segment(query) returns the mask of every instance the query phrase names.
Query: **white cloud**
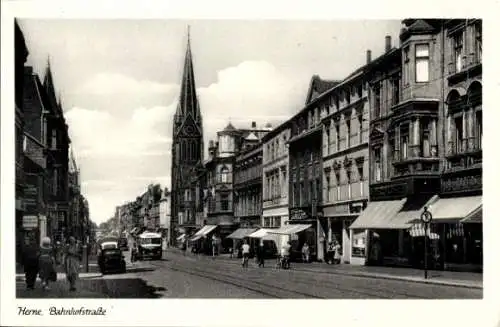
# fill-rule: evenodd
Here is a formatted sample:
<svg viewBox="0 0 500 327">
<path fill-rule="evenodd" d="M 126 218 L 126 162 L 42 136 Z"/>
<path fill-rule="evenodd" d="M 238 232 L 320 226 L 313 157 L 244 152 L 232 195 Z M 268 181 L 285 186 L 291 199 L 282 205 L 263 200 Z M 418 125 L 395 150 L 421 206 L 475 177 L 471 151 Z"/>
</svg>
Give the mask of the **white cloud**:
<svg viewBox="0 0 500 327">
<path fill-rule="evenodd" d="M 256 121 L 258 125 L 262 126 L 271 121 L 283 121 L 299 110 L 304 100 L 309 80 L 295 76 L 289 76 L 268 62 L 262 61 L 245 61 L 236 66 L 228 68 L 218 72 L 218 81 L 205 88 L 199 88 L 198 93 L 204 122 L 205 140 L 214 138 L 216 131 L 223 129 L 230 119 L 236 127 L 250 127 L 251 121 Z"/>
<path fill-rule="evenodd" d="M 177 91 L 179 85 L 173 84 L 165 84 L 144 80 L 139 81 L 124 75 L 113 73 L 98 73 L 85 82 L 78 90 L 78 92 L 88 94 L 139 94 L 144 95 L 153 93 L 168 93 Z"/>
</svg>

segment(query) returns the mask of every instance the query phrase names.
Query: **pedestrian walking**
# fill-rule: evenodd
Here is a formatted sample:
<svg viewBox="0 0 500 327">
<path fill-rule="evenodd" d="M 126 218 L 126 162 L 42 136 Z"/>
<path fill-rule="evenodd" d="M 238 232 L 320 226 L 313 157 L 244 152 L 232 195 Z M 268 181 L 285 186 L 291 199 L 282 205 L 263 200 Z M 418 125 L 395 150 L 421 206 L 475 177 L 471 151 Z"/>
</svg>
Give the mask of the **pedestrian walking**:
<svg viewBox="0 0 500 327">
<path fill-rule="evenodd" d="M 131 253 L 131 263 L 133 263 L 137 260 L 137 256 L 138 250 L 137 243 L 135 242 L 134 241 L 132 246 Z"/>
<path fill-rule="evenodd" d="M 211 243 L 212 247 L 212 257 L 215 258 L 217 250 L 217 238 L 215 234 L 212 237 Z"/>
<path fill-rule="evenodd" d="M 242 244 L 242 257 L 243 255 L 242 265 L 244 268 L 248 268 L 248 263 L 250 252 L 250 246 L 245 239 L 243 246 Z"/>
<path fill-rule="evenodd" d="M 49 290 L 49 282 L 51 281 L 55 282 L 57 279 L 57 274 L 55 269 L 55 265 L 56 261 L 54 255 L 54 251 L 51 245 L 51 241 L 49 237 L 44 237 L 41 242 L 40 253 L 38 260 L 39 268 L 39 275 L 42 282 L 42 286 L 44 290 Z"/>
<path fill-rule="evenodd" d="M 182 251 L 184 256 L 186 255 L 187 247 L 187 239 L 184 237 L 181 242 L 182 242 L 181 247 L 182 247 Z"/>
<path fill-rule="evenodd" d="M 334 263 L 339 264 L 340 264 L 341 260 L 341 247 L 338 241 L 334 241 L 333 252 L 334 250 L 334 255 L 333 259 Z"/>
<path fill-rule="evenodd" d="M 26 236 L 24 240 L 21 262 L 24 269 L 26 286 L 28 290 L 34 289 L 35 284 L 39 268 L 39 264 L 38 260 L 39 256 L 39 248 L 35 241 L 32 237 Z"/>
<path fill-rule="evenodd" d="M 70 285 L 70 291 L 76 291 L 76 283 L 78 279 L 79 275 L 79 271 L 80 265 L 81 255 L 75 238 L 71 236 L 69 239 L 69 243 L 66 249 L 65 254 L 64 262 L 66 277 Z"/>
<path fill-rule="evenodd" d="M 310 250 L 309 246 L 307 242 L 305 242 L 302 248 L 302 258 L 304 263 L 309 263 L 310 254 Z"/>
<path fill-rule="evenodd" d="M 259 269 L 260 267 L 264 268 L 264 246 L 263 241 L 261 241 L 258 246 L 256 250 L 257 260 Z"/>
<path fill-rule="evenodd" d="M 330 241 L 328 244 L 327 250 L 327 254 L 326 259 L 327 264 L 333 264 L 334 258 L 334 242 Z"/>
</svg>

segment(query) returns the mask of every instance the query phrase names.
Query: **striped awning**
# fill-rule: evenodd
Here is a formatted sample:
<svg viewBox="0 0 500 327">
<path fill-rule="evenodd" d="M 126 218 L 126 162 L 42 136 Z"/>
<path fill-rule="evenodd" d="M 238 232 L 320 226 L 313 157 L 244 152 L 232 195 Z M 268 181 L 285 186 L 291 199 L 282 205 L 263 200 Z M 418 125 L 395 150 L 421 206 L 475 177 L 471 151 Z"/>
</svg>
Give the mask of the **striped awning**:
<svg viewBox="0 0 500 327">
<path fill-rule="evenodd" d="M 436 202 L 429 206 L 429 210 L 433 217 L 433 223 L 449 223 L 465 221 L 469 218 L 477 218 L 478 212 L 481 211 L 481 217 L 482 215 L 482 196 L 468 196 L 466 197 L 444 198 L 439 198 Z"/>
<path fill-rule="evenodd" d="M 425 234 L 425 229 L 423 224 L 421 223 L 417 223 L 412 226 L 409 230 L 409 232 L 410 236 L 415 237 L 424 237 L 426 233 Z M 436 240 L 440 238 L 438 234 L 431 231 L 430 227 L 427 231 L 427 236 L 431 239 L 436 239 Z"/>
<path fill-rule="evenodd" d="M 386 201 L 376 201 L 369 203 L 367 207 L 350 226 L 349 229 L 408 229 L 411 225 L 404 219 L 397 219 L 397 214 L 402 208 L 406 201 L 406 197 L 400 200 Z"/>
<path fill-rule="evenodd" d="M 271 230 L 267 233 L 271 234 L 288 235 L 290 235 L 295 234 L 303 231 L 313 226 L 310 224 L 294 224 L 292 225 L 287 225 L 274 230 Z"/>
<path fill-rule="evenodd" d="M 257 228 L 239 228 L 228 236 L 227 237 L 227 238 L 236 239 L 242 239 L 248 236 L 257 230 Z"/>
</svg>

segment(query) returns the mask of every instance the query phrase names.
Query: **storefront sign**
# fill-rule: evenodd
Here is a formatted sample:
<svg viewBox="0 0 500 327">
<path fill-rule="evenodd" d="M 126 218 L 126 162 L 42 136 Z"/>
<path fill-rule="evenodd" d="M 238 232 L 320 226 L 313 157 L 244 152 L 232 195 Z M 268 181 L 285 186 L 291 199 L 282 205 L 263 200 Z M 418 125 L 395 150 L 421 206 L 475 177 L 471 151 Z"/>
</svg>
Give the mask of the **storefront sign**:
<svg viewBox="0 0 500 327">
<path fill-rule="evenodd" d="M 373 199 L 381 198 L 380 199 L 397 196 L 406 196 L 408 187 L 406 183 L 399 183 L 395 184 L 391 183 L 387 185 L 370 185 L 370 197 Z"/>
<path fill-rule="evenodd" d="M 299 220 L 308 219 L 309 217 L 309 215 L 304 211 L 300 209 L 295 209 L 290 211 L 290 220 Z"/>
<path fill-rule="evenodd" d="M 38 227 L 38 216 L 34 215 L 26 215 L 28 216 L 23 216 L 23 228 L 28 229 L 33 229 Z"/>
<path fill-rule="evenodd" d="M 443 178 L 442 185 L 442 193 L 448 192 L 471 191 L 478 190 L 482 190 L 482 175 L 477 175 L 473 176 L 456 177 L 447 179 Z"/>
</svg>

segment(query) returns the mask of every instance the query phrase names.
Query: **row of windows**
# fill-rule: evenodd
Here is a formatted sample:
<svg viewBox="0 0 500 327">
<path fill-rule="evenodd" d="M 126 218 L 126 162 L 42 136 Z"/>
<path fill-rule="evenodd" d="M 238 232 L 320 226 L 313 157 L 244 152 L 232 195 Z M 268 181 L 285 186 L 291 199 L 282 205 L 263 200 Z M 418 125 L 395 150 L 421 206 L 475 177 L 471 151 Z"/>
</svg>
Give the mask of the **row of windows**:
<svg viewBox="0 0 500 327">
<path fill-rule="evenodd" d="M 284 132 L 268 142 L 264 149 L 263 158 L 264 156 L 264 161 L 271 161 L 276 159 L 286 154 L 287 152 L 287 147 L 286 143 L 288 140 L 288 136 L 286 132 Z"/>
<path fill-rule="evenodd" d="M 277 228 L 281 227 L 281 217 L 277 216 L 274 216 L 270 217 L 263 217 L 263 227 L 266 228 Z"/>
<path fill-rule="evenodd" d="M 450 39 L 452 52 L 451 57 L 450 73 L 457 73 L 463 70 L 470 63 L 474 64 L 482 62 L 482 22 L 476 22 L 473 26 L 467 27 L 452 34 Z M 466 62 L 467 56 L 471 56 L 468 63 Z M 469 43 L 465 41 L 470 40 Z"/>
<path fill-rule="evenodd" d="M 469 150 L 482 149 L 483 128 L 482 117 L 482 110 L 472 110 L 469 112 L 461 112 L 457 114 L 451 119 L 449 121 L 451 131 L 448 142 L 452 142 L 450 154 L 455 153 L 462 153 Z"/>
<path fill-rule="evenodd" d="M 248 167 L 238 171 L 235 174 L 235 183 L 240 183 L 262 177 L 262 168 L 261 164 L 256 166 Z"/>
<path fill-rule="evenodd" d="M 291 185 L 292 198 L 291 199 L 292 207 L 300 207 L 309 205 L 321 203 L 322 199 L 321 179 L 317 179 L 315 180 L 311 180 L 307 182 L 303 181 L 299 182 L 292 182 Z"/>
<path fill-rule="evenodd" d="M 326 204 L 333 201 L 343 201 L 361 198 L 365 197 L 367 193 L 366 189 L 367 185 L 366 181 L 362 180 L 355 182 L 350 182 L 344 185 L 336 184 L 338 185 L 333 185 L 329 184 L 329 180 L 327 180 L 327 184 L 324 189 L 324 199 Z"/>
<path fill-rule="evenodd" d="M 286 197 L 287 191 L 286 193 L 287 181 L 287 171 L 283 166 L 281 169 L 277 169 L 267 172 L 266 173 L 264 185 L 264 200 L 269 200 L 281 198 Z"/>
<path fill-rule="evenodd" d="M 366 135 L 364 134 L 363 125 L 364 118 L 362 114 L 359 114 L 355 120 L 348 119 L 344 120 L 344 125 L 339 122 L 335 122 L 329 126 L 327 124 L 324 129 L 324 149 L 323 154 L 326 155 L 343 150 L 362 143 L 365 142 Z M 345 135 L 345 142 L 341 142 L 342 138 L 342 135 Z M 355 122 L 353 127 L 351 121 Z"/>
<path fill-rule="evenodd" d="M 248 195 L 239 195 L 235 202 L 235 216 L 241 216 L 260 215 L 262 208 L 262 199 L 260 194 L 252 194 Z"/>
</svg>

